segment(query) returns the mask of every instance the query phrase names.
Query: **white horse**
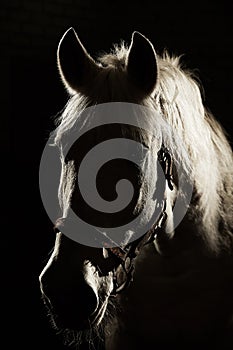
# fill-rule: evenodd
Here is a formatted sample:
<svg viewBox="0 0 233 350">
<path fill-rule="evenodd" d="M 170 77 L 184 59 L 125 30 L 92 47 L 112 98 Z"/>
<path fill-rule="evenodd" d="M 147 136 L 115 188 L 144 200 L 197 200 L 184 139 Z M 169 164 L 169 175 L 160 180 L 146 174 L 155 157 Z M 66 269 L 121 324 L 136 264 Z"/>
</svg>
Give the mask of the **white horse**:
<svg viewBox="0 0 233 350">
<path fill-rule="evenodd" d="M 105 350 L 153 349 L 164 349 L 169 345 L 173 348 L 184 346 L 202 348 L 218 344 L 222 348 L 232 341 L 233 293 L 233 192 L 233 162 L 232 151 L 222 128 L 210 113 L 204 108 L 198 84 L 190 71 L 181 68 L 179 58 L 165 54 L 161 57 L 157 55 L 150 41 L 138 32 L 134 32 L 128 49 L 124 44 L 115 47 L 113 53 L 101 55 L 95 62 L 87 52 L 72 27 L 64 35 L 60 42 L 58 50 L 58 65 L 61 78 L 71 96 L 60 118 L 55 134 L 55 142 L 61 150 L 62 171 L 59 192 L 59 197 L 64 219 L 71 208 L 78 216 L 95 219 L 95 213 L 90 215 L 81 199 L 76 178 L 80 153 L 94 138 L 101 141 L 104 136 L 98 131 L 72 147 L 67 155 L 63 155 L 63 144 L 77 118 L 87 107 L 110 102 L 124 102 L 137 104 L 159 113 L 175 134 L 181 139 L 188 153 L 188 162 L 171 135 L 160 125 L 156 126 L 162 137 L 155 142 L 143 132 L 140 136 L 129 126 L 125 125 L 116 131 L 133 139 L 142 141 L 150 149 L 154 147 L 153 156 L 145 167 L 146 191 L 144 181 L 137 181 L 139 176 L 134 167 L 128 165 L 115 167 L 100 185 L 109 191 L 108 183 L 115 174 L 121 178 L 125 176 L 135 177 L 136 195 L 132 206 L 128 208 L 127 215 L 134 217 L 135 208 L 150 200 L 154 189 L 154 179 L 157 175 L 157 155 L 162 146 L 171 153 L 164 158 L 163 170 L 167 173 L 164 194 L 167 206 L 162 209 L 166 216 L 165 224 L 159 226 L 159 232 L 145 236 L 142 245 L 128 244 L 128 256 L 121 254 L 123 250 L 89 247 L 78 243 L 69 238 L 58 229 L 54 250 L 40 277 L 42 295 L 51 315 L 51 319 L 55 329 L 62 331 L 67 341 L 79 345 L 86 342 L 96 344 L 96 333 L 103 340 Z M 192 198 L 187 212 L 181 223 L 173 230 L 167 230 L 167 226 L 172 226 L 174 205 L 179 192 L 175 167 L 168 161 L 175 158 L 176 163 L 186 169 L 193 186 Z M 133 271 L 124 269 L 127 256 L 130 263 L 135 265 L 133 280 L 121 293 L 116 287 L 116 282 L 124 287 L 131 277 Z M 110 139 L 114 130 L 109 127 L 105 131 Z M 131 257 L 137 249 L 137 257 Z"/>
</svg>

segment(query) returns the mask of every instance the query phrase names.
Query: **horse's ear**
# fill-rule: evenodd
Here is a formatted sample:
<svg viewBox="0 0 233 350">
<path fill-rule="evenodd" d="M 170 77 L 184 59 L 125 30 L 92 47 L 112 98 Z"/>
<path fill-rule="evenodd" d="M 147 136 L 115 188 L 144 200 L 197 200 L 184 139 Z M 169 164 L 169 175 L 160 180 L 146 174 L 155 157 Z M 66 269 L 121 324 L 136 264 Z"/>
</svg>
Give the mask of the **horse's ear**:
<svg viewBox="0 0 233 350">
<path fill-rule="evenodd" d="M 157 80 L 158 74 L 156 54 L 152 44 L 148 39 L 138 32 L 133 32 L 132 38 L 127 59 L 127 70 L 131 81 L 141 90 L 146 94 L 150 94 L 154 90 Z"/>
<path fill-rule="evenodd" d="M 100 68 L 90 56 L 82 44 L 73 28 L 69 28 L 65 33 L 60 41 L 57 52 L 57 61 L 59 70 L 62 80 L 68 91 L 72 93 L 79 92 L 84 92 L 88 86 L 97 74 Z"/>
</svg>

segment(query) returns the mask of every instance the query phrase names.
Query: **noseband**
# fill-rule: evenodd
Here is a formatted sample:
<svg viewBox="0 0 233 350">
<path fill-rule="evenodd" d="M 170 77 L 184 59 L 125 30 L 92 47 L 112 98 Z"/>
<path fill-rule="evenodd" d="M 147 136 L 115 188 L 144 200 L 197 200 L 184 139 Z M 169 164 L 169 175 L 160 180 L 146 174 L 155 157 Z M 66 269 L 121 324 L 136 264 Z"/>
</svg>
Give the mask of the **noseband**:
<svg viewBox="0 0 233 350">
<path fill-rule="evenodd" d="M 123 247 L 111 247 L 110 249 L 108 244 L 102 249 L 106 251 L 107 259 L 110 263 L 111 269 L 106 268 L 106 273 L 113 270 L 113 279 L 114 287 L 111 296 L 115 296 L 123 291 L 128 287 L 131 282 L 133 278 L 134 267 L 134 263 L 135 259 L 140 252 L 143 247 L 148 244 L 154 241 L 154 240 L 161 230 L 162 231 L 167 218 L 166 207 L 166 187 L 165 187 L 163 198 L 162 206 L 162 210 L 157 220 L 153 225 L 150 230 L 141 237 L 131 243 L 128 244 Z M 167 148 L 162 145 L 162 146 L 158 153 L 158 160 L 163 170 L 165 177 L 167 183 L 170 190 L 173 190 L 172 164 L 172 160 L 169 152 Z M 61 231 L 61 227 L 69 221 L 69 218 L 58 218 L 54 229 L 56 233 Z M 99 272 L 103 274 L 102 270 Z"/>
</svg>

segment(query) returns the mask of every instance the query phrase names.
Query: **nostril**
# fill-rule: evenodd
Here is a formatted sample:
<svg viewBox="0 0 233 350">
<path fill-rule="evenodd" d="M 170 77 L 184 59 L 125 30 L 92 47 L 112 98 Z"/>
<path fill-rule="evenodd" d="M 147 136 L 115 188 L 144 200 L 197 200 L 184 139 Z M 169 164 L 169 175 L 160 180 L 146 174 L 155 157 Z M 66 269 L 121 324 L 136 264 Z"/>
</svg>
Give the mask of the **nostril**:
<svg viewBox="0 0 233 350">
<path fill-rule="evenodd" d="M 84 278 L 83 274 L 67 274 L 59 273 L 54 264 L 53 264 L 43 270 L 39 278 L 41 291 L 43 295 L 46 304 L 49 308 L 51 313 L 56 317 L 56 324 L 65 327 L 75 329 L 80 329 L 83 322 L 89 323 L 88 321 L 95 313 L 98 308 L 99 300 L 97 294 Z"/>
<path fill-rule="evenodd" d="M 56 318 L 56 324 L 62 328 L 79 329 L 85 328 L 88 324 L 88 320 L 95 312 L 98 307 L 98 301 L 97 297 L 95 293 L 90 286 L 84 284 L 83 286 L 69 292 L 67 291 L 62 292 L 57 291 L 56 295 L 50 298 L 50 301 L 53 307 L 53 311 L 57 317 Z"/>
<path fill-rule="evenodd" d="M 60 290 L 62 289 L 56 291 L 52 297 L 52 295 L 48 296 L 53 306 L 57 313 L 66 314 L 70 315 L 74 313 L 77 317 L 88 318 L 93 314 L 94 314 L 98 306 L 98 300 L 96 295 L 92 288 L 89 285 L 85 284 L 77 288 L 70 290 Z"/>
<path fill-rule="evenodd" d="M 58 326 L 67 328 L 76 329 L 81 329 L 83 322 L 88 321 L 98 308 L 98 298 L 96 294 L 92 288 L 85 282 L 82 283 L 82 285 L 70 286 L 69 287 L 64 285 L 55 287 L 55 285 L 52 286 L 47 284 L 45 285 L 42 281 L 42 286 L 41 290 L 44 295 L 44 299 L 47 305 L 51 310 L 54 315 L 56 315 L 56 322 Z"/>
<path fill-rule="evenodd" d="M 98 298 L 96 294 L 92 288 L 87 284 L 84 284 L 81 290 L 79 297 L 82 312 L 86 312 L 88 316 L 90 316 L 95 313 L 95 312 L 98 307 Z M 83 303 L 82 301 L 83 299 Z"/>
</svg>

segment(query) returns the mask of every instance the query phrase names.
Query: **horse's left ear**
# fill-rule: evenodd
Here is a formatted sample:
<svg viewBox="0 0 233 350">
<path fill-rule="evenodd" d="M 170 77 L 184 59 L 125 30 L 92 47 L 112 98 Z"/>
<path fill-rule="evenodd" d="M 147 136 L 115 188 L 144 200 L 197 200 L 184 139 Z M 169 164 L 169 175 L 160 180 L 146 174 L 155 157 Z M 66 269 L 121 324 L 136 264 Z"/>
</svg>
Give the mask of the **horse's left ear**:
<svg viewBox="0 0 233 350">
<path fill-rule="evenodd" d="M 88 90 L 88 86 L 92 84 L 92 82 L 99 71 L 101 69 L 95 62 L 87 52 L 85 48 L 82 44 L 76 33 L 73 28 L 69 28 L 65 33 L 60 41 L 57 52 L 57 62 L 62 81 L 70 93 L 80 92 L 84 93 Z"/>
<path fill-rule="evenodd" d="M 132 38 L 127 59 L 127 71 L 131 81 L 142 91 L 148 96 L 154 89 L 157 81 L 158 73 L 156 54 L 152 44 L 148 39 L 138 32 L 133 32 Z"/>
</svg>

